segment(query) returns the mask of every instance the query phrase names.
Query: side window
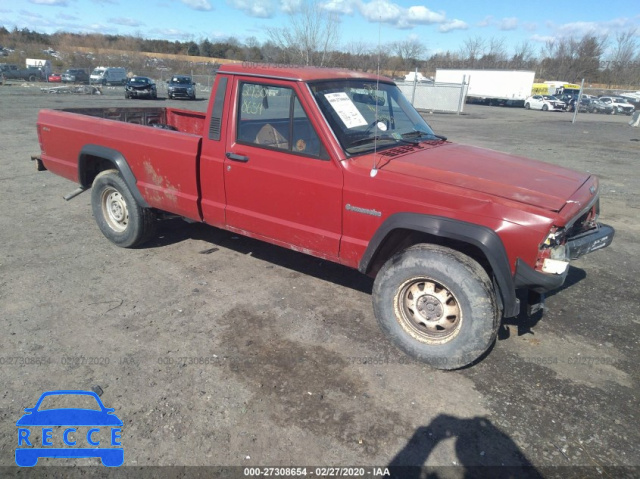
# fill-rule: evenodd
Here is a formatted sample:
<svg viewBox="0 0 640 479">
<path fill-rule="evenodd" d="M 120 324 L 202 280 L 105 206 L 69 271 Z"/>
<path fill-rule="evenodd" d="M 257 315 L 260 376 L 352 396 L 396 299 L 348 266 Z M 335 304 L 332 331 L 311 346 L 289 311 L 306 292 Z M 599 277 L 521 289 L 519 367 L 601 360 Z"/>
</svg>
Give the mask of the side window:
<svg viewBox="0 0 640 479">
<path fill-rule="evenodd" d="M 302 107 L 297 97 L 294 99 L 292 133 L 292 149 L 294 153 L 299 153 L 319 157 L 323 151 L 320 141 L 308 117 Z"/>
<path fill-rule="evenodd" d="M 238 124 L 237 125 L 237 142 L 256 145 L 263 147 L 289 151 L 293 153 L 320 157 L 322 149 L 318 137 L 294 92 L 290 88 L 254 83 L 242 83 L 240 87 Z"/>
</svg>

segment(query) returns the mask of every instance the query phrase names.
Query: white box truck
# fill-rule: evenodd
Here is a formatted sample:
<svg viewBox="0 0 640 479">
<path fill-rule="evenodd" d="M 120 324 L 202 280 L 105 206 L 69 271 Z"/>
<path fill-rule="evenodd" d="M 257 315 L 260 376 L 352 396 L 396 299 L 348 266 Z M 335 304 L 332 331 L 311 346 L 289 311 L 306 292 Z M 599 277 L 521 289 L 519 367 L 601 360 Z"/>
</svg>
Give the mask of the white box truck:
<svg viewBox="0 0 640 479">
<path fill-rule="evenodd" d="M 467 98 L 478 102 L 490 104 L 506 104 L 516 106 L 524 106 L 524 100 L 531 95 L 535 72 L 531 71 L 501 70 L 482 70 L 460 69 L 453 70 L 445 69 L 436 69 L 435 83 L 451 83 L 460 84 L 466 76 L 468 86 Z"/>
</svg>

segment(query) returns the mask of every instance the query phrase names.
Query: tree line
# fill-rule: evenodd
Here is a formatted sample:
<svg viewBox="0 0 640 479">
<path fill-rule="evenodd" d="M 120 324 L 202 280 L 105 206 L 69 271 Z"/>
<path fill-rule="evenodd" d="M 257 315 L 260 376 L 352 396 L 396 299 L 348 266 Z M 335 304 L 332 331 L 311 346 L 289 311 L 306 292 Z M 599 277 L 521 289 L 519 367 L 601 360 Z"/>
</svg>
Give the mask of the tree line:
<svg viewBox="0 0 640 479">
<path fill-rule="evenodd" d="M 440 68 L 533 70 L 538 80 L 564 80 L 578 83 L 583 77 L 587 82 L 619 87 L 640 88 L 640 43 L 637 29 L 632 29 L 609 36 L 587 33 L 580 37 L 566 37 L 548 41 L 537 50 L 532 42 L 525 41 L 508 49 L 504 38 L 468 37 L 457 50 L 427 55 L 428 46 L 417 40 L 400 41 L 378 46 L 367 42 L 355 42 L 339 46 L 339 23 L 336 18 L 318 8 L 316 3 L 311 2 L 293 16 L 287 27 L 269 29 L 267 41 L 260 42 L 254 36 L 242 41 L 233 37 L 213 41 L 208 39 L 181 41 L 176 40 L 148 39 L 137 36 L 90 34 L 59 32 L 51 34 L 40 33 L 26 28 L 9 30 L 0 25 L 0 46 L 12 48 L 41 47 L 70 52 L 76 47 L 157 53 L 178 54 L 242 61 L 339 67 L 371 72 L 379 70 L 394 77 L 401 76 L 416 69 L 426 74 L 432 74 Z"/>
</svg>

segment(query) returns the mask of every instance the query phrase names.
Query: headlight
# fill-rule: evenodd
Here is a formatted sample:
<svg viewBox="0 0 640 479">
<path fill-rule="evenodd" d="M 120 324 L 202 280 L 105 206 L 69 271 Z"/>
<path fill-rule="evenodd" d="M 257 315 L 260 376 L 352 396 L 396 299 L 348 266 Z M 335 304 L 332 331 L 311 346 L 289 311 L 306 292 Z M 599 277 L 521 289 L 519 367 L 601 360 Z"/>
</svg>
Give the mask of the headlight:
<svg viewBox="0 0 640 479">
<path fill-rule="evenodd" d="M 551 247 L 563 244 L 565 241 L 565 232 L 564 228 L 559 228 L 553 227 L 550 232 L 545 239 L 541 246 L 544 247 Z"/>
<path fill-rule="evenodd" d="M 545 239 L 540 245 L 538 255 L 536 262 L 536 270 L 552 274 L 563 274 L 566 270 L 569 264 L 569 255 L 565 245 L 566 241 L 566 232 L 564 228 L 559 228 L 553 227 Z"/>
</svg>

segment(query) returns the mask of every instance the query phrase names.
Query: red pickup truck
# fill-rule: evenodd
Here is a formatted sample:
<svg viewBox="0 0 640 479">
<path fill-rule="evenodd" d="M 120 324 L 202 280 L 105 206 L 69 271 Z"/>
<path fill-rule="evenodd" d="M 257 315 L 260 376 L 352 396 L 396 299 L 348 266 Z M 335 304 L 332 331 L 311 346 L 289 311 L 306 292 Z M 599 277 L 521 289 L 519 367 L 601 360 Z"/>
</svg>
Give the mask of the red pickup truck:
<svg viewBox="0 0 640 479">
<path fill-rule="evenodd" d="M 501 318 L 519 315 L 518 288 L 540 293 L 560 287 L 567 276 L 569 260 L 609 245 L 615 233 L 611 227 L 598 223 L 599 197 L 597 177 L 556 166 L 484 149 L 455 144 L 436 134 L 390 80 L 373 75 L 332 69 L 224 66 L 218 71 L 206 114 L 170 108 L 129 108 L 41 110 L 37 125 L 41 153 L 37 165 L 80 184 L 71 196 L 91 187 L 94 216 L 104 236 L 120 247 L 134 247 L 151 238 L 162 214 L 178 215 L 352 267 L 375 278 L 372 296 L 374 312 L 383 330 L 409 355 L 439 368 L 452 369 L 472 363 L 488 349 L 496 337 Z"/>
</svg>

